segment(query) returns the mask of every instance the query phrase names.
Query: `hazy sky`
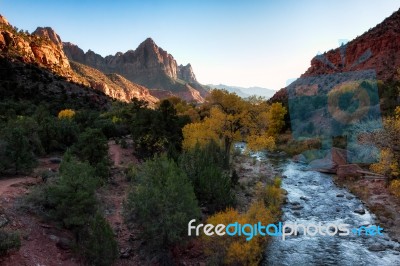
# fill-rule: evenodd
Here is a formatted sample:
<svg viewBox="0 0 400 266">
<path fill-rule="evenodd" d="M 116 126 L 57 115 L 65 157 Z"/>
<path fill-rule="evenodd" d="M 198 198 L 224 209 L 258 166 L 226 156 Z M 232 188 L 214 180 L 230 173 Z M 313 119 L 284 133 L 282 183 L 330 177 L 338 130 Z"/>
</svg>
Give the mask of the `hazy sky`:
<svg viewBox="0 0 400 266">
<path fill-rule="evenodd" d="M 179 64 L 191 63 L 198 80 L 202 83 L 224 84 L 240 86 L 260 86 L 274 89 L 278 89 L 285 86 L 288 79 L 296 78 L 308 68 L 312 57 L 318 53 L 337 47 L 339 39 L 352 39 L 373 27 L 400 7 L 399 0 L 366 1 L 358 0 L 328 1 L 305 1 L 237 1 L 233 0 L 219 1 L 206 0 L 200 1 L 179 0 L 163 1 L 104 1 L 76 0 L 64 1 L 0 0 L 0 13 L 6 17 L 12 25 L 32 32 L 37 26 L 52 26 L 62 39 L 76 44 L 86 51 L 90 49 L 104 56 L 135 48 L 148 37 L 153 38 L 158 45 L 172 54 Z"/>
</svg>

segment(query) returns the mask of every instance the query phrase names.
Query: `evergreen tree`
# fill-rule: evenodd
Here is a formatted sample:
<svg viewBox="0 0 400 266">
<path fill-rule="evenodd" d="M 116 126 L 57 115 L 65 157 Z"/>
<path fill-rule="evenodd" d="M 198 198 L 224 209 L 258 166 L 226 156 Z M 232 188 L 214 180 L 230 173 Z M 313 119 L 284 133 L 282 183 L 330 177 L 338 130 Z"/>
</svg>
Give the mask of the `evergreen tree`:
<svg viewBox="0 0 400 266">
<path fill-rule="evenodd" d="M 33 147 L 30 145 L 29 140 L 24 134 L 23 130 L 18 127 L 6 129 L 5 138 L 5 157 L 7 158 L 5 164 L 5 168 L 12 168 L 16 174 L 22 171 L 30 171 L 37 163 L 36 157 L 33 152 Z"/>
<path fill-rule="evenodd" d="M 199 214 L 199 210 L 193 189 L 186 175 L 177 165 L 174 161 L 162 156 L 145 162 L 137 174 L 136 178 L 138 182 L 137 186 L 128 196 L 128 200 L 126 208 L 126 213 L 128 220 L 135 217 L 135 221 L 143 227 L 143 233 L 148 240 L 151 247 L 165 249 L 170 245 L 182 241 L 187 234 L 187 221 L 198 218 Z"/>
</svg>

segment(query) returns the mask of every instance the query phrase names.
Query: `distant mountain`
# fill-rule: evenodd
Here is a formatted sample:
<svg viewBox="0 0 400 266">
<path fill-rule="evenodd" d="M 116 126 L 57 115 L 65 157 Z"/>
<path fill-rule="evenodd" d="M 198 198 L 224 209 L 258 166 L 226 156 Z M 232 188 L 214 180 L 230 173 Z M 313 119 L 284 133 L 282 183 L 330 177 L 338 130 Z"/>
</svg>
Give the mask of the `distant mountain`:
<svg viewBox="0 0 400 266">
<path fill-rule="evenodd" d="M 268 99 L 273 96 L 276 92 L 275 90 L 259 87 L 250 87 L 246 88 L 244 87 L 232 86 L 221 84 L 217 85 L 209 84 L 207 86 L 211 88 L 222 89 L 224 89 L 230 92 L 235 93 L 239 96 L 243 98 L 246 98 L 253 95 L 265 97 L 267 99 Z"/>
<path fill-rule="evenodd" d="M 134 50 L 130 50 L 124 53 L 119 52 L 114 55 L 103 57 L 90 50 L 85 52 L 76 45 L 71 43 L 64 43 L 64 50 L 68 58 L 73 61 L 95 68 L 105 73 L 116 73 L 124 77 L 132 82 L 137 83 L 150 89 L 150 92 L 157 97 L 162 97 L 171 95 L 175 95 L 189 101 L 203 102 L 208 93 L 205 87 L 197 81 L 191 65 L 178 65 L 173 56 L 161 48 L 160 49 L 150 37 L 143 42 Z"/>
</svg>

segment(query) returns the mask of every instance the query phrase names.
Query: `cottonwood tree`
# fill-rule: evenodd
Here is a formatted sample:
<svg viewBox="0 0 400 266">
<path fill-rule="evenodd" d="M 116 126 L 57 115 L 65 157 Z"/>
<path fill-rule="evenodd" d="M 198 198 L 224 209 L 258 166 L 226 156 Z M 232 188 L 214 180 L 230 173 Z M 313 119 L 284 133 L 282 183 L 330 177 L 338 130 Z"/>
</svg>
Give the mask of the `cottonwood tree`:
<svg viewBox="0 0 400 266">
<path fill-rule="evenodd" d="M 184 140 L 183 145 L 183 149 L 191 149 L 198 143 L 204 145 L 212 139 L 224 147 L 225 154 L 228 162 L 233 142 L 245 140 L 248 144 L 248 148 L 252 150 L 271 149 L 275 148 L 275 137 L 280 131 L 284 125 L 284 117 L 287 111 L 280 103 L 268 104 L 264 101 L 246 101 L 235 94 L 222 90 L 213 90 L 208 98 L 205 105 L 209 110 L 208 115 L 200 122 L 188 124 L 183 129 Z"/>
</svg>

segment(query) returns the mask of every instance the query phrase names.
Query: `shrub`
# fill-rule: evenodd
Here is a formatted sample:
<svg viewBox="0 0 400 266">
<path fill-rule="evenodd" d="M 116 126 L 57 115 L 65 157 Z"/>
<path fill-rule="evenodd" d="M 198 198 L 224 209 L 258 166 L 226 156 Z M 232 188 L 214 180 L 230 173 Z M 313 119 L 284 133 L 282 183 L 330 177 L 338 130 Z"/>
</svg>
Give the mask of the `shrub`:
<svg viewBox="0 0 400 266">
<path fill-rule="evenodd" d="M 224 153 L 219 146 L 219 145 L 214 142 L 210 142 L 205 146 L 196 145 L 195 148 L 187 151 L 181 156 L 180 163 L 181 167 L 186 173 L 193 185 L 196 196 L 202 206 L 206 206 L 212 213 L 224 209 L 234 203 L 234 195 L 232 192 L 232 185 L 231 178 L 227 172 L 223 168 L 225 165 L 225 160 Z"/>
<path fill-rule="evenodd" d="M 110 163 L 108 157 L 108 151 L 107 140 L 101 131 L 102 130 L 88 128 L 80 135 L 77 142 L 73 146 L 71 150 L 73 154 L 77 156 L 81 161 L 87 161 L 91 166 L 95 168 L 95 174 L 100 177 L 105 178 L 109 177 L 109 169 Z"/>
<path fill-rule="evenodd" d="M 178 243 L 186 237 L 187 233 L 187 221 L 199 217 L 199 210 L 193 189 L 185 173 L 177 166 L 175 162 L 169 159 L 165 155 L 148 161 L 143 164 L 136 177 L 138 183 L 136 187 L 129 193 L 126 206 L 126 218 L 129 221 L 134 219 L 143 229 L 144 237 L 148 239 L 151 248 L 160 249 L 166 249 L 169 245 Z"/>
<path fill-rule="evenodd" d="M 71 109 L 63 109 L 65 110 L 61 110 L 58 114 L 58 118 L 61 119 L 72 119 L 75 115 L 75 111 Z"/>
<path fill-rule="evenodd" d="M 246 241 L 246 236 L 226 236 L 213 237 L 203 236 L 206 246 L 206 254 L 209 255 L 212 262 L 219 265 L 223 264 L 236 265 L 258 265 L 261 260 L 268 238 L 264 236 L 256 235 L 249 241 Z M 206 222 L 215 225 L 219 224 L 228 224 L 237 222 L 240 224 L 255 224 L 260 222 L 264 225 L 271 224 L 274 220 L 274 218 L 270 211 L 266 208 L 262 201 L 255 201 L 250 207 L 248 211 L 243 214 L 239 214 L 236 210 L 229 208 L 226 211 L 220 212 L 208 218 Z"/>
<path fill-rule="evenodd" d="M 21 245 L 20 237 L 18 233 L 14 232 L 8 232 L 4 230 L 0 230 L 0 255 L 4 255 L 5 254 L 10 250 L 15 249 L 19 249 L 19 248 Z"/>
<path fill-rule="evenodd" d="M 390 192 L 398 198 L 400 198 L 400 180 L 393 180 L 390 184 L 389 188 Z"/>
<path fill-rule="evenodd" d="M 64 158 L 62 163 L 60 166 L 60 178 L 52 185 L 47 187 L 45 192 L 47 195 L 47 206 L 50 210 L 50 215 L 54 220 L 59 221 L 67 228 L 78 229 L 86 224 L 89 219 L 95 214 L 97 207 L 97 201 L 94 193 L 95 189 L 98 184 L 98 180 L 94 174 L 94 170 L 90 165 L 78 161 L 67 154 Z"/>
<path fill-rule="evenodd" d="M 18 127 L 14 127 L 12 128 L 6 128 L 4 134 L 4 140 L 3 144 L 5 149 L 4 150 L 4 159 L 2 163 L 4 169 L 13 169 L 14 173 L 25 172 L 29 172 L 36 166 L 37 162 L 33 152 L 33 147 L 30 143 L 22 128 Z"/>
<path fill-rule="evenodd" d="M 95 192 L 96 187 L 99 185 L 99 180 L 95 175 L 95 171 L 88 163 L 79 161 L 68 152 L 64 155 L 60 169 L 60 176 L 43 185 L 36 187 L 25 200 L 25 207 L 51 220 L 58 222 L 64 227 L 71 230 L 75 235 L 77 248 L 87 260 L 89 264 L 96 265 L 111 265 L 117 255 L 117 246 L 113 232 L 106 220 L 98 212 L 98 203 Z"/>
<path fill-rule="evenodd" d="M 78 125 L 74 120 L 70 119 L 60 119 L 62 120 L 58 120 L 56 125 L 59 133 L 59 141 L 60 147 L 63 151 L 64 150 L 74 144 L 77 140 L 79 133 L 79 129 Z"/>
<path fill-rule="evenodd" d="M 280 213 L 280 207 L 282 203 L 283 199 L 282 189 L 280 188 L 281 184 L 281 178 L 277 177 L 269 184 L 268 184 L 264 187 L 261 183 L 257 183 L 256 188 L 256 198 L 264 202 L 265 206 L 270 210 L 272 214 L 276 217 L 281 214 Z"/>
<path fill-rule="evenodd" d="M 372 164 L 370 167 L 371 170 L 377 173 L 393 177 L 398 177 L 400 174 L 400 168 L 396 159 L 393 152 L 390 149 L 386 148 L 382 150 L 381 149 L 380 159 L 381 160 L 377 163 Z"/>
<path fill-rule="evenodd" d="M 108 223 L 101 214 L 97 213 L 94 218 L 90 220 L 89 226 L 85 229 L 80 238 L 81 242 L 80 246 L 83 254 L 86 259 L 89 263 L 93 265 L 104 266 L 112 265 L 113 261 L 116 259 L 118 254 L 117 243 L 114 237 L 114 234 L 112 229 Z"/>
</svg>

